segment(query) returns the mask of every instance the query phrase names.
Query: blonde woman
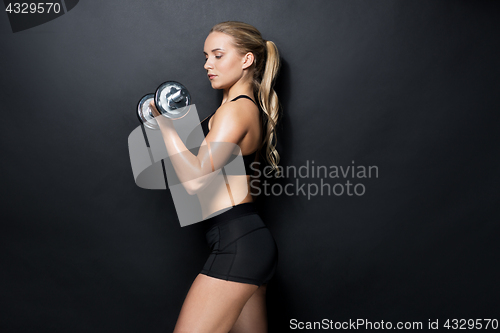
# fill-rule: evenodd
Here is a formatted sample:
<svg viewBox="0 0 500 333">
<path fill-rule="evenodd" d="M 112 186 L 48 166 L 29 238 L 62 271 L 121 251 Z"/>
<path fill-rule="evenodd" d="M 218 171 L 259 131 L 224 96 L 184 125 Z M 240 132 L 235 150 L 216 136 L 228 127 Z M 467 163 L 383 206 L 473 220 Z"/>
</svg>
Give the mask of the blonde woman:
<svg viewBox="0 0 500 333">
<path fill-rule="evenodd" d="M 275 128 L 278 121 L 279 105 L 277 96 L 272 87 L 279 68 L 279 56 L 277 48 L 273 42 L 264 40 L 257 28 L 241 22 L 230 21 L 217 24 L 210 31 L 204 45 L 205 67 L 212 88 L 224 91 L 221 106 L 201 123 L 205 137 L 197 156 L 182 150 L 186 148 L 173 128 L 171 120 L 165 118 L 160 125 L 167 149 L 171 155 L 178 153 L 181 157 L 172 162 L 176 171 L 181 173 L 187 170 L 191 173 L 190 181 L 186 181 L 184 185 L 190 194 L 197 194 L 205 213 L 206 238 L 211 252 L 203 268 L 192 284 L 180 312 L 174 332 L 205 332 L 218 333 L 267 332 L 266 298 L 266 287 L 276 270 L 278 258 L 278 250 L 274 239 L 255 208 L 250 184 L 251 174 L 250 163 L 259 161 L 259 156 L 263 155 L 274 169 L 278 166 L 279 156 L 275 148 L 276 132 Z M 211 188 L 206 180 L 207 174 L 214 170 L 214 160 L 218 142 L 239 145 L 246 171 L 242 182 L 230 182 L 242 185 L 222 189 Z M 246 194 L 238 198 L 238 193 Z"/>
</svg>

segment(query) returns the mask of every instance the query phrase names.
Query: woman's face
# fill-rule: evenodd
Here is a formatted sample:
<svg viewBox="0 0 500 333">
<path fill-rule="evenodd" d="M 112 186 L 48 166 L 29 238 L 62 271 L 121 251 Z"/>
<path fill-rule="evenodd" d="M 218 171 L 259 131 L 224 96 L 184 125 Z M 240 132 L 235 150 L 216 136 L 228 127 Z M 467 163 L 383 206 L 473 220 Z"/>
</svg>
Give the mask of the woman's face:
<svg viewBox="0 0 500 333">
<path fill-rule="evenodd" d="M 204 52 L 206 59 L 204 67 L 207 71 L 208 77 L 214 89 L 228 89 L 243 76 L 243 70 L 246 66 L 245 65 L 244 56 L 237 52 L 237 50 L 231 43 L 231 36 L 220 32 L 212 32 L 207 36 L 204 46 Z"/>
</svg>

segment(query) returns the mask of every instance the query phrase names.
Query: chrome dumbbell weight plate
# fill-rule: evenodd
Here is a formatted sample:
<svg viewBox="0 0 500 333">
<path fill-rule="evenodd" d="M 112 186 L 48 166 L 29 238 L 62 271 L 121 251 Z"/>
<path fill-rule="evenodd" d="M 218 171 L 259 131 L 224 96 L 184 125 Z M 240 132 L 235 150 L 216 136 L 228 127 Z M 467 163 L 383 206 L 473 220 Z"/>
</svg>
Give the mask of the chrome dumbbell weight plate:
<svg viewBox="0 0 500 333">
<path fill-rule="evenodd" d="M 157 121 L 156 121 L 151 108 L 150 106 L 150 102 L 154 100 L 155 96 L 155 94 L 148 94 L 144 96 L 143 96 L 139 102 L 138 105 L 137 109 L 139 120 L 147 127 L 151 129 L 158 129 L 159 127 Z"/>
<path fill-rule="evenodd" d="M 191 97 L 187 89 L 180 83 L 173 81 L 168 81 L 161 84 L 157 89 L 155 95 L 155 104 L 159 112 L 164 116 L 173 119 L 178 119 L 183 117 L 189 110 L 186 106 L 190 105 L 191 101 Z"/>
</svg>

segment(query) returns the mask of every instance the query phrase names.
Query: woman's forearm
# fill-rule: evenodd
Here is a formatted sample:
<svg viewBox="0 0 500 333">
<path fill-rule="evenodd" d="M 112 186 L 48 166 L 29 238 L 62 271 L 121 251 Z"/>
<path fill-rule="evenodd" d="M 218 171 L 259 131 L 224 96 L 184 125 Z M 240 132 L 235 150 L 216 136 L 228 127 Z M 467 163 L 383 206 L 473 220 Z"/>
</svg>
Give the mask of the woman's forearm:
<svg viewBox="0 0 500 333">
<path fill-rule="evenodd" d="M 177 176 L 186 189 L 191 195 L 201 185 L 196 183 L 196 179 L 200 179 L 200 177 L 209 173 L 212 171 L 211 165 L 204 165 L 199 159 L 199 158 L 188 150 L 182 140 L 179 136 L 171 119 L 165 120 L 163 119 L 158 122 L 164 141 L 167 152 Z"/>
</svg>

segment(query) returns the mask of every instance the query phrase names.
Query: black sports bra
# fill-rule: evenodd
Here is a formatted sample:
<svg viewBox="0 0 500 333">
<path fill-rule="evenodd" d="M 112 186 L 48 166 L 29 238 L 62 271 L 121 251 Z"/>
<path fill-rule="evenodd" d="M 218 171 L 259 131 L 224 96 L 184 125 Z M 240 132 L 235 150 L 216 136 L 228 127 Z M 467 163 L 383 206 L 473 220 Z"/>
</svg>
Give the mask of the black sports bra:
<svg viewBox="0 0 500 333">
<path fill-rule="evenodd" d="M 243 159 L 247 175 L 251 174 L 250 164 L 255 161 L 255 159 L 257 151 L 253 153 L 248 155 L 243 155 Z M 201 126 L 205 137 L 207 136 L 210 130 L 209 131 L 208 125 L 211 118 L 215 113 L 215 112 L 209 116 L 201 122 Z M 253 102 L 258 106 L 249 96 L 245 95 L 240 95 L 231 100 L 231 102 L 236 100 L 240 98 L 245 98 L 249 99 Z M 260 111 L 260 106 L 259 109 Z"/>
</svg>

